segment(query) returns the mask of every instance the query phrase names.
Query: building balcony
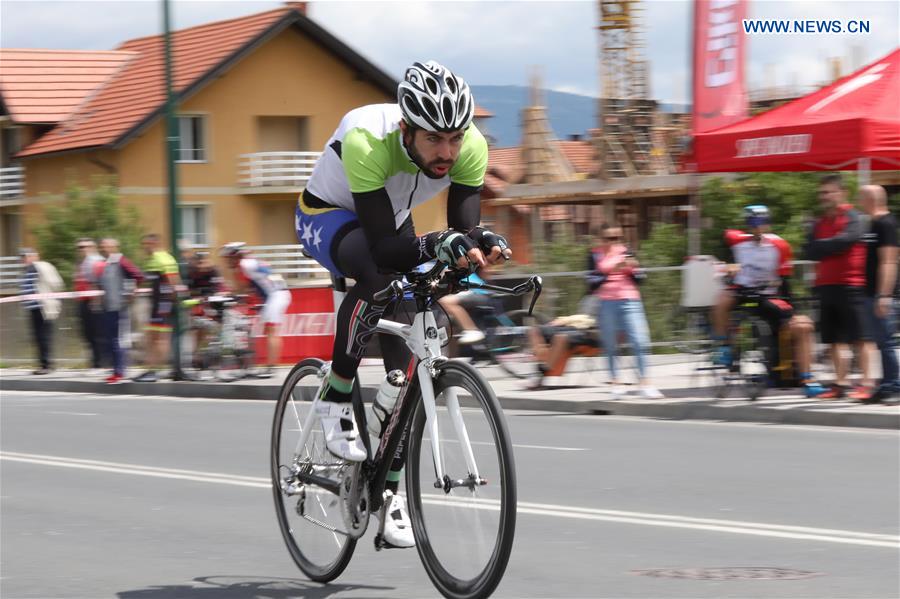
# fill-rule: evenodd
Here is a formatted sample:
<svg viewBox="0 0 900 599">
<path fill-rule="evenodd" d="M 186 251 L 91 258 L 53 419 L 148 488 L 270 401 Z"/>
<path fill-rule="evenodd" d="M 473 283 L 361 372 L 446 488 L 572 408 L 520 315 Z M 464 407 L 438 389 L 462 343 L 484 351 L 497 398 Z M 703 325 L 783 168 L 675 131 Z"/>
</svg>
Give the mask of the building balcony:
<svg viewBox="0 0 900 599">
<path fill-rule="evenodd" d="M 0 201 L 21 198 L 24 194 L 24 168 L 21 166 L 0 167 Z"/>
<path fill-rule="evenodd" d="M 278 151 L 243 154 L 239 156 L 238 173 L 238 184 L 243 194 L 298 193 L 304 188 L 312 173 L 313 168 L 322 152 Z"/>
</svg>

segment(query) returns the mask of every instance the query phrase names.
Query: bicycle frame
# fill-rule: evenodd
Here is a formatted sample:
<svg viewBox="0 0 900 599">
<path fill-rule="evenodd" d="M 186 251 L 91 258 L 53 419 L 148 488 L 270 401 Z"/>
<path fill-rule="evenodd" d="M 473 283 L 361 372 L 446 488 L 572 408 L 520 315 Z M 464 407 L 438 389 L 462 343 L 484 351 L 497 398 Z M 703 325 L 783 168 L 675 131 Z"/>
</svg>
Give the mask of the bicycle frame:
<svg viewBox="0 0 900 599">
<path fill-rule="evenodd" d="M 401 455 L 404 449 L 412 418 L 417 405 L 412 399 L 420 392 L 426 415 L 426 429 L 431 437 L 432 454 L 435 471 L 435 488 L 443 488 L 447 491 L 454 486 L 444 472 L 439 442 L 441 435 L 438 425 L 433 379 L 438 364 L 446 358 L 442 354 L 440 337 L 433 312 L 421 301 L 412 325 L 381 319 L 375 328 L 378 332 L 402 338 L 413 354 L 406 372 L 407 377 L 374 455 L 369 443 L 368 435 L 364 432 L 364 441 L 370 456 L 364 467 L 364 475 L 369 481 L 369 508 L 372 513 L 381 508 L 385 484 L 395 455 Z M 463 450 L 470 478 L 480 479 L 477 466 L 456 393 L 449 390 L 444 394 L 452 428 Z M 317 420 L 317 396 L 305 420 L 302 432 L 294 451 L 295 456 L 306 443 Z M 300 476 L 301 481 L 319 486 L 335 494 L 339 492 L 337 482 L 313 475 L 305 474 Z M 365 430 L 365 420 L 358 380 L 354 384 L 354 403 L 361 432 Z"/>
</svg>

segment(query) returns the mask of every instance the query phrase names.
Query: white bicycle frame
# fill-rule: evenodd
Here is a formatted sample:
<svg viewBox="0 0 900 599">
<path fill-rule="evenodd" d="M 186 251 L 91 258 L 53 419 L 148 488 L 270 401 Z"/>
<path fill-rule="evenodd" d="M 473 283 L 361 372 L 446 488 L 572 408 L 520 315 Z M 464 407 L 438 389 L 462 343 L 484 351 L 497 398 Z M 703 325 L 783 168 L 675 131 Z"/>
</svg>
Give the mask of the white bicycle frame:
<svg viewBox="0 0 900 599">
<path fill-rule="evenodd" d="M 383 319 L 376 326 L 377 332 L 401 337 L 417 359 L 417 372 L 424 408 L 426 412 L 426 428 L 431 438 L 432 450 L 436 481 L 443 485 L 445 471 L 440 445 L 441 436 L 437 419 L 436 401 L 433 382 L 435 362 L 443 358 L 441 348 L 441 337 L 433 314 L 429 309 L 417 313 L 411 325 Z M 468 475 L 476 480 L 480 478 L 471 444 L 462 414 L 458 398 L 454 389 L 448 389 L 443 394 L 453 430 L 462 449 L 468 470 Z M 294 455 L 297 456 L 308 440 L 319 413 L 319 399 L 317 393 L 310 410 L 305 419 L 301 436 L 295 448 Z"/>
</svg>

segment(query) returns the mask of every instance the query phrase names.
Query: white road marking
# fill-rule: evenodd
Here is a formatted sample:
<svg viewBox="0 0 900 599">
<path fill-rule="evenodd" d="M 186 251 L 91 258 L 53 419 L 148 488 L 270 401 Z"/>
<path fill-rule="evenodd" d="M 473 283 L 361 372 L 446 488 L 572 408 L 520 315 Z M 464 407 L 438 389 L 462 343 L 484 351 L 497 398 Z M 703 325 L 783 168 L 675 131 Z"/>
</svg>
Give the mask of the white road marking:
<svg viewBox="0 0 900 599">
<path fill-rule="evenodd" d="M 564 518 L 678 528 L 770 537 L 900 549 L 900 536 L 834 529 L 784 525 L 732 520 L 702 518 L 665 514 L 600 509 L 519 501 L 517 508 L 518 513 Z M 36 454 L 0 451 L 0 460 L 51 466 L 84 469 L 105 472 L 269 489 L 272 485 L 268 478 L 168 468 Z M 487 499 L 473 499 L 455 500 L 446 496 L 425 494 L 422 501 L 428 504 L 498 511 L 499 502 Z"/>
<path fill-rule="evenodd" d="M 99 414 L 95 413 L 72 412 L 66 411 L 48 411 L 49 414 L 67 415 L 84 416 L 96 416 Z"/>
</svg>

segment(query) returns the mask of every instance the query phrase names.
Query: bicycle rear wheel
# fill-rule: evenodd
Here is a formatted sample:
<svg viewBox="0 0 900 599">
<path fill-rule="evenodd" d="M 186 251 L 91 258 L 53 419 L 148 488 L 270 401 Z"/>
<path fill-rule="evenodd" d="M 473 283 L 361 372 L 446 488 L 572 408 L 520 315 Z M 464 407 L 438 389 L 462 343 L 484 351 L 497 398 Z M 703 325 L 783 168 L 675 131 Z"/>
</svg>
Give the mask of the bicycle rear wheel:
<svg viewBox="0 0 900 599">
<path fill-rule="evenodd" d="M 420 400 L 413 417 L 409 440 L 409 454 L 406 472 L 406 486 L 411 520 L 419 554 L 427 573 L 439 591 L 447 598 L 471 598 L 488 596 L 500 582 L 508 562 L 513 543 L 516 515 L 516 480 L 512 446 L 499 402 L 485 379 L 471 365 L 456 361 L 449 361 L 437 367 L 439 371 L 435 379 L 437 438 L 427 421 L 424 403 Z M 435 448 L 439 449 L 440 461 L 445 475 L 440 488 L 436 488 Z M 458 412 L 447 408 L 455 401 L 466 404 Z M 454 413 L 460 414 L 459 422 L 454 419 Z"/>
<path fill-rule="evenodd" d="M 296 475 L 302 473 L 340 481 L 346 464 L 326 450 L 323 433 L 317 419 L 308 420 L 307 416 L 324 373 L 322 360 L 308 359 L 296 365 L 286 379 L 280 391 L 274 417 L 271 442 L 271 477 L 276 512 L 281 532 L 288 549 L 297 566 L 313 581 L 327 582 L 339 576 L 351 559 L 356 543 L 346 532 L 338 496 L 316 486 L 299 482 Z M 308 422 L 312 423 L 308 440 L 301 446 L 301 436 Z"/>
<path fill-rule="evenodd" d="M 515 310 L 497 316 L 498 325 L 490 330 L 487 341 L 490 355 L 495 363 L 508 374 L 517 378 L 526 378 L 534 375 L 537 370 L 536 360 L 532 350 L 528 334 L 529 327 L 546 323 L 547 319 L 538 314 L 529 315 L 527 310 Z"/>
</svg>

